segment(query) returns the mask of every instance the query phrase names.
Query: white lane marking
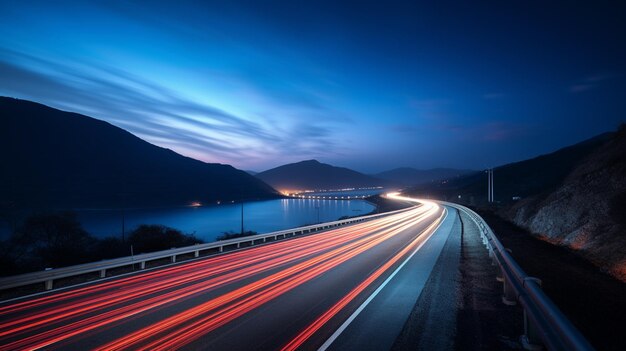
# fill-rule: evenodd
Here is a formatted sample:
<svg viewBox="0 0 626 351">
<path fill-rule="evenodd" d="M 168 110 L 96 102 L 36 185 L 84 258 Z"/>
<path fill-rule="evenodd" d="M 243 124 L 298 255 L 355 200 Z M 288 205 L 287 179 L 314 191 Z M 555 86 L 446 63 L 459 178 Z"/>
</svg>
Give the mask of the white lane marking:
<svg viewBox="0 0 626 351">
<path fill-rule="evenodd" d="M 317 351 L 325 351 L 340 335 L 362 311 L 394 277 L 407 263 L 435 233 L 446 219 L 449 211 L 444 206 L 444 213 L 443 218 L 434 230 L 430 234 L 427 239 L 422 242 L 394 271 L 368 298 L 368 299 L 361 304 L 357 309 L 326 341 Z"/>
</svg>

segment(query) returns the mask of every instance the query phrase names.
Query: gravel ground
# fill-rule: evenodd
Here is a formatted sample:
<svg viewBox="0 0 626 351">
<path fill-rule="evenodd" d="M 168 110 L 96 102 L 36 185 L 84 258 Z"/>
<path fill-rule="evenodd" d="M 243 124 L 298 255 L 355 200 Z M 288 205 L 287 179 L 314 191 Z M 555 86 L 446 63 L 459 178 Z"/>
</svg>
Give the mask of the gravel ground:
<svg viewBox="0 0 626 351">
<path fill-rule="evenodd" d="M 523 329 L 522 319 L 523 315 L 521 309 L 517 306 L 506 306 L 501 301 L 503 285 L 495 279 L 497 270 L 492 264 L 487 251 L 484 247 L 477 227 L 465 214 L 461 216 L 464 227 L 462 241 L 460 273 L 461 279 L 460 304 L 457 315 L 457 332 L 454 346 L 458 350 L 511 350 L 522 349 L 518 341 Z"/>
</svg>

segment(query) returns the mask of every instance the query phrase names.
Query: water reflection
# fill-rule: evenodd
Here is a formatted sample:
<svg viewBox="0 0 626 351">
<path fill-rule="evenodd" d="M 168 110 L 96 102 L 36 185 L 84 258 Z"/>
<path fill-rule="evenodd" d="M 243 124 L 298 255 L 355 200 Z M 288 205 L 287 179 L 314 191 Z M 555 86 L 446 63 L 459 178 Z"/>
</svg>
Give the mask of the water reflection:
<svg viewBox="0 0 626 351">
<path fill-rule="evenodd" d="M 263 233 L 305 225 L 317 223 L 318 219 L 322 222 L 335 220 L 344 216 L 352 216 L 365 214 L 374 210 L 374 205 L 362 200 L 351 200 L 347 201 L 314 199 L 279 199 L 275 200 L 245 203 L 244 208 L 244 229 Z M 160 224 L 172 227 L 187 233 L 192 233 L 206 241 L 213 241 L 220 234 L 228 231 L 239 232 L 241 228 L 241 204 L 228 204 L 218 206 L 186 208 L 125 210 L 125 226 L 127 233 L 141 224 Z M 87 210 L 78 212 L 78 216 L 84 228 L 93 235 L 100 237 L 121 235 L 122 218 L 119 210 Z"/>
</svg>

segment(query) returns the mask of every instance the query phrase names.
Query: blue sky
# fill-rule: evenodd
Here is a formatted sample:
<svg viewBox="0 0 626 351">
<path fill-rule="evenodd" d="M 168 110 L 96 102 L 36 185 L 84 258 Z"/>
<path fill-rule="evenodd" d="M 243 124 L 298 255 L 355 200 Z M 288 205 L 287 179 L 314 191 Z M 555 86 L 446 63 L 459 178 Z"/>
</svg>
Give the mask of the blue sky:
<svg viewBox="0 0 626 351">
<path fill-rule="evenodd" d="M 577 4 L 569 2 L 439 2 L 435 5 L 413 2 L 352 2 L 224 1 L 128 2 L 0 1 L 0 95 L 24 98 L 109 121 L 153 143 L 208 162 L 228 163 L 242 169 L 260 170 L 310 158 L 373 173 L 400 166 L 482 168 L 532 157 L 616 128 L 626 115 L 626 10 L 616 2 Z"/>
</svg>

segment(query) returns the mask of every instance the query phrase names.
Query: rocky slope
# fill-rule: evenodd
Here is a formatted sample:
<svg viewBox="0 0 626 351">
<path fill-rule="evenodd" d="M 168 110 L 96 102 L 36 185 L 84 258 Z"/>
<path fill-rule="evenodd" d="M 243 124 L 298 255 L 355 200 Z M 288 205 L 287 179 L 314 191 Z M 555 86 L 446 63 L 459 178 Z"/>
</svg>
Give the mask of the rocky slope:
<svg viewBox="0 0 626 351">
<path fill-rule="evenodd" d="M 556 190 L 526 198 L 504 211 L 503 215 L 549 242 L 571 248 L 621 280 L 626 282 L 626 128 L 623 124 L 610 140 L 590 154 L 570 173 Z"/>
</svg>

